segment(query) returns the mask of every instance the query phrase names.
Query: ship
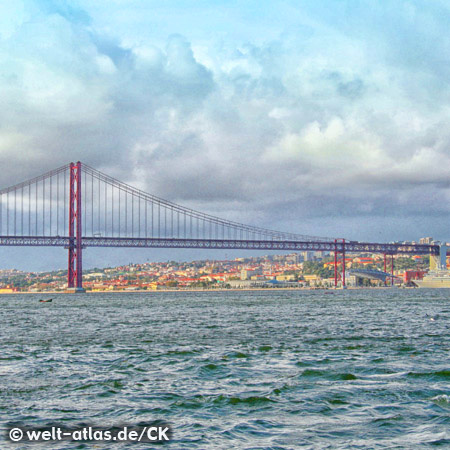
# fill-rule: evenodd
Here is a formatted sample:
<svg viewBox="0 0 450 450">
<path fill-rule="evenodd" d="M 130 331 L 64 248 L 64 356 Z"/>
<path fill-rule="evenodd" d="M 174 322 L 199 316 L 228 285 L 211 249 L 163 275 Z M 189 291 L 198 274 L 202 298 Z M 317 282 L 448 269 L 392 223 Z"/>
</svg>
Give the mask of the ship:
<svg viewBox="0 0 450 450">
<path fill-rule="evenodd" d="M 424 276 L 422 280 L 412 280 L 412 282 L 420 288 L 450 288 L 450 272 L 447 268 L 447 262 L 446 258 L 447 252 L 447 248 L 445 243 L 439 243 L 439 255 L 430 255 L 430 269 L 428 273 Z"/>
<path fill-rule="evenodd" d="M 412 280 L 414 284 L 415 284 L 420 288 L 450 288 L 450 271 L 446 270 L 435 270 L 429 272 L 424 276 L 422 280 Z"/>
</svg>

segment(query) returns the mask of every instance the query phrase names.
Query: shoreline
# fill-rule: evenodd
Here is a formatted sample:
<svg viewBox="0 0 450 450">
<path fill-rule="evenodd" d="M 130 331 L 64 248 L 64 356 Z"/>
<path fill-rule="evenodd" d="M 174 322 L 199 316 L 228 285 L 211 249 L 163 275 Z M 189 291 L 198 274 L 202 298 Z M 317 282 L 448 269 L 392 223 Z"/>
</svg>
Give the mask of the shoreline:
<svg viewBox="0 0 450 450">
<path fill-rule="evenodd" d="M 352 287 L 341 288 L 343 287 L 337 288 L 332 287 L 328 288 L 300 287 L 270 288 L 240 288 L 206 289 L 169 289 L 147 290 L 116 290 L 94 291 L 88 291 L 81 293 L 77 293 L 58 291 L 40 291 L 42 292 L 30 291 L 14 292 L 0 293 L 0 296 L 5 295 L 14 295 L 31 294 L 42 295 L 46 294 L 57 295 L 72 295 L 95 294 L 102 294 L 109 293 L 113 294 L 134 293 L 166 293 L 207 292 L 240 292 L 263 291 L 324 291 L 331 292 L 335 291 L 356 290 L 373 289 L 377 290 L 382 289 L 391 289 L 393 286 L 367 287 Z M 403 287 L 400 289 L 418 289 L 411 287 Z M 398 288 L 396 285 L 392 288 Z"/>
</svg>

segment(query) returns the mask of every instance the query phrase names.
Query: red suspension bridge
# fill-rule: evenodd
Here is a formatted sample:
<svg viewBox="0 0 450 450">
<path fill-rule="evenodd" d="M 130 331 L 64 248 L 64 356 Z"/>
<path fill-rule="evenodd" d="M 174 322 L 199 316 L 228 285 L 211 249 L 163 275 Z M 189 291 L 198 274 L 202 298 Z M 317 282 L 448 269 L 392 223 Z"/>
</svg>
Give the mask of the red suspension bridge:
<svg viewBox="0 0 450 450">
<path fill-rule="evenodd" d="M 276 231 L 226 220 L 181 206 L 144 192 L 104 174 L 81 162 L 68 164 L 30 180 L 0 190 L 0 246 L 60 246 L 68 249 L 68 288 L 82 291 L 82 251 L 87 247 L 199 248 L 206 249 L 242 249 L 335 252 L 335 285 L 338 280 L 338 265 L 342 267 L 341 284 L 345 287 L 345 252 L 367 252 L 384 254 L 386 271 L 386 255 L 403 254 L 439 254 L 439 245 L 390 243 L 373 243 L 350 241 L 344 239 L 324 238 Z"/>
</svg>

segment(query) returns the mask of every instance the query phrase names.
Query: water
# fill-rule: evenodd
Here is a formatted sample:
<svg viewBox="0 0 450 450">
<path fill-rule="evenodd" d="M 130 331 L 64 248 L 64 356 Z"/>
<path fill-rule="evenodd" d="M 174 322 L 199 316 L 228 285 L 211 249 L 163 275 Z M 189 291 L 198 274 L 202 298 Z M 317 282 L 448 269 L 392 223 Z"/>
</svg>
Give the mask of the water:
<svg viewBox="0 0 450 450">
<path fill-rule="evenodd" d="M 450 448 L 450 346 L 449 329 L 450 307 L 449 290 L 385 290 L 348 291 L 244 292 L 56 295 L 52 303 L 39 303 L 36 295 L 0 296 L 0 419 L 2 428 L 11 421 L 20 421 L 31 426 L 41 426 L 53 422 L 75 425 L 81 422 L 104 426 L 164 419 L 173 426 L 173 441 L 164 448 L 180 449 L 379 449 Z M 54 444 L 14 444 L 4 441 L 2 436 L 1 449 L 80 448 L 150 448 L 146 445 L 61 442 Z"/>
</svg>

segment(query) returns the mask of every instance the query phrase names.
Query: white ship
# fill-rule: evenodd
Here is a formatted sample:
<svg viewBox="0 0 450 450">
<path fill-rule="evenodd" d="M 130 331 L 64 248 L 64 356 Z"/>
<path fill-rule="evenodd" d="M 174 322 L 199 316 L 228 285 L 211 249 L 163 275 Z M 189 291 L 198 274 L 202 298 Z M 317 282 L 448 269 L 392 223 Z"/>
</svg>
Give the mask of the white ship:
<svg viewBox="0 0 450 450">
<path fill-rule="evenodd" d="M 447 249 L 445 244 L 440 244 L 440 254 L 435 256 L 434 255 L 430 256 L 430 271 L 424 276 L 422 280 L 412 280 L 414 284 L 421 288 L 450 288 L 450 272 L 447 268 L 446 255 Z"/>
<path fill-rule="evenodd" d="M 422 280 L 412 280 L 414 284 L 421 288 L 450 288 L 450 271 L 446 270 L 437 270 L 428 272 L 428 274 L 424 276 Z"/>
</svg>

